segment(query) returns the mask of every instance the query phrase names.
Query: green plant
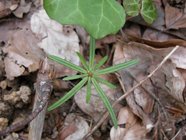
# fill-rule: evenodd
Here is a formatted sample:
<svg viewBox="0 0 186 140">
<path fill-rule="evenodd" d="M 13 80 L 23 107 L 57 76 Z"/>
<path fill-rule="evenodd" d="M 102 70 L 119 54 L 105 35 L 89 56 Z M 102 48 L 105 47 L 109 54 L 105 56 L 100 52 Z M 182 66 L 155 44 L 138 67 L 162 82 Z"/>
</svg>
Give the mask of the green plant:
<svg viewBox="0 0 186 140">
<path fill-rule="evenodd" d="M 117 120 L 111 105 L 103 90 L 102 89 L 99 84 L 100 83 L 104 84 L 112 88 L 116 87 L 115 86 L 107 81 L 101 78 L 100 79 L 100 75 L 105 74 L 112 73 L 122 69 L 125 68 L 129 67 L 137 63 L 137 60 L 133 60 L 123 63 L 119 64 L 103 69 L 99 69 L 106 61 L 107 60 L 107 56 L 106 56 L 96 64 L 94 64 L 94 60 L 95 40 L 94 38 L 91 38 L 90 49 L 90 59 L 88 64 L 81 54 L 77 53 L 77 54 L 79 57 L 83 66 L 83 67 L 78 66 L 70 62 L 56 56 L 50 55 L 49 54 L 49 58 L 63 65 L 79 72 L 81 73 L 78 75 L 70 76 L 63 79 L 64 80 L 68 80 L 83 79 L 75 86 L 65 95 L 63 97 L 48 108 L 49 111 L 54 109 L 59 106 L 65 102 L 73 96 L 87 83 L 87 89 L 86 102 L 88 103 L 90 99 L 91 95 L 91 84 L 93 84 L 99 95 L 100 96 L 109 112 L 112 119 L 115 127 L 117 128 Z"/>
<path fill-rule="evenodd" d="M 66 80 L 83 79 L 76 85 L 66 94 L 63 97 L 48 108 L 49 111 L 54 109 L 58 107 L 64 103 L 77 93 L 86 83 L 87 89 L 86 102 L 88 103 L 90 99 L 91 95 L 91 85 L 95 85 L 94 86 L 103 102 L 109 112 L 115 128 L 117 128 L 117 120 L 115 114 L 111 105 L 107 97 L 102 89 L 99 84 L 100 83 L 104 84 L 112 88 L 116 87 L 104 79 L 100 78 L 100 75 L 105 74 L 112 73 L 134 65 L 138 63 L 138 60 L 133 60 L 123 63 L 112 66 L 104 69 L 99 68 L 107 61 L 107 55 L 98 63 L 94 65 L 95 47 L 95 40 L 103 37 L 109 34 L 113 34 L 117 32 L 124 25 L 126 16 L 124 8 L 115 0 L 44 0 L 44 7 L 49 17 L 63 24 L 69 24 L 78 25 L 84 27 L 86 31 L 90 34 L 90 47 L 89 64 L 81 54 L 77 53 L 79 57 L 83 67 L 78 66 L 66 60 L 49 54 L 49 58 L 65 66 L 74 70 L 78 71 L 80 74 L 63 78 Z M 133 10 L 129 8 L 126 13 L 129 13 Z M 142 3 L 142 9 L 145 9 L 143 2 Z M 128 1 L 130 5 L 130 3 L 135 2 L 135 0 L 132 1 Z M 152 22 L 152 20 L 147 20 L 144 18 L 148 23 L 148 21 Z M 147 1 L 152 1 L 150 0 L 144 0 Z M 144 11 L 147 13 L 149 11 Z"/>
<path fill-rule="evenodd" d="M 152 1 L 153 0 L 124 0 L 123 3 L 123 5 L 127 14 L 128 15 L 134 17 L 132 16 L 136 16 L 140 14 L 143 18 L 148 24 L 152 24 L 156 18 L 157 16 L 156 9 Z"/>
</svg>

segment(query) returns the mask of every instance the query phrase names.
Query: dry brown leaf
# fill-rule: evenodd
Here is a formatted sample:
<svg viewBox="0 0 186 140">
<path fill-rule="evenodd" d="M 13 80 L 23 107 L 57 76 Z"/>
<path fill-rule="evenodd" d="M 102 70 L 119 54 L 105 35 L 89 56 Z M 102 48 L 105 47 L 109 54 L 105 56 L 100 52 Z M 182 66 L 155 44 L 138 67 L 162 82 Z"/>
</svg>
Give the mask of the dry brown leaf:
<svg viewBox="0 0 186 140">
<path fill-rule="evenodd" d="M 185 87 L 185 83 L 179 71 L 177 70 L 175 65 L 170 61 L 163 65 L 163 68 L 158 71 L 158 74 L 156 74 L 144 84 L 143 85 L 148 92 L 145 91 L 145 90 L 140 87 L 136 88 L 133 93 L 128 96 L 127 96 L 126 100 L 133 112 L 141 118 L 146 126 L 146 127 L 153 126 L 153 122 L 154 118 L 157 114 L 155 116 L 151 116 L 153 111 L 153 100 L 154 100 L 150 95 L 149 93 L 154 94 L 157 96 L 156 90 L 157 87 L 163 90 L 164 90 L 171 96 L 180 102 L 184 103 L 184 100 L 183 91 Z M 114 63 L 116 63 L 133 59 L 139 59 L 139 64 L 132 68 L 118 72 L 120 73 L 123 84 L 127 91 L 135 85 L 136 85 L 136 80 L 139 81 L 145 78 L 161 61 L 171 49 L 170 48 L 164 49 L 154 49 L 146 45 L 132 42 L 127 45 L 123 45 L 123 47 L 119 46 L 121 45 L 116 45 L 116 49 L 114 57 Z M 179 51 L 178 51 L 173 55 L 179 55 Z M 182 58 L 183 60 L 184 62 L 184 58 Z M 184 49 L 186 48 L 181 48 Z"/>
<path fill-rule="evenodd" d="M 19 18 L 23 18 L 23 14 L 28 13 L 30 10 L 32 2 L 25 3 L 27 2 L 25 0 L 21 0 L 20 3 L 20 4 L 16 10 L 14 11 L 13 12 L 14 15 Z"/>
<path fill-rule="evenodd" d="M 156 42 L 160 41 L 159 42 L 167 41 L 171 39 L 175 39 L 176 38 L 168 34 L 166 34 L 162 32 L 160 32 L 154 29 L 149 29 L 148 27 L 143 34 L 143 39 L 145 39 L 151 41 L 158 41 Z"/>
<path fill-rule="evenodd" d="M 126 30 L 127 35 L 131 42 L 132 41 L 133 41 L 146 44 L 153 47 L 158 48 L 165 48 L 172 47 L 178 45 L 185 47 L 186 47 L 186 41 L 181 39 L 176 39 L 172 38 L 172 36 L 157 32 L 154 30 L 149 30 L 147 29 L 143 36 L 143 39 L 142 37 L 135 34 L 135 31 L 134 33 L 128 30 Z M 134 29 L 134 27 L 131 28 Z"/>
<path fill-rule="evenodd" d="M 33 72 L 37 70 L 38 70 L 40 61 L 44 56 L 44 54 L 39 48 L 35 47 L 37 42 L 33 35 L 23 30 L 21 31 L 19 31 L 12 35 L 11 39 L 10 39 L 8 44 L 7 47 L 4 48 L 4 53 L 7 53 L 7 55 L 4 60 L 5 66 L 6 75 L 8 79 L 12 79 L 21 75 L 25 74 L 29 72 Z"/>
<path fill-rule="evenodd" d="M 17 1 L 13 0 L 7 0 L 9 1 L 5 0 L 1 0 L 0 3 L 0 18 L 6 17 L 7 16 L 11 14 L 13 10 L 15 10 L 18 6 L 18 4 L 20 0 L 15 0 Z"/>
<path fill-rule="evenodd" d="M 90 128 L 89 127 L 88 123 L 85 120 L 85 119 L 75 114 L 68 114 L 66 118 L 65 119 L 63 127 L 59 135 L 59 140 L 79 140 L 83 139 L 84 136 L 88 133 Z"/>
<path fill-rule="evenodd" d="M 138 122 L 138 118 L 131 112 L 130 108 L 126 107 L 124 107 L 120 109 L 118 116 L 118 123 L 120 124 L 124 124 L 125 127 L 124 128 L 120 127 L 117 130 L 113 127 L 110 132 L 110 136 L 111 140 L 140 140 L 145 139 L 146 132 L 145 127 L 140 124 L 140 122 Z"/>
<path fill-rule="evenodd" d="M 179 9 L 171 6 L 167 3 L 165 6 L 165 16 L 166 28 L 169 29 L 173 29 L 186 28 L 186 11 L 182 10 Z"/>
<path fill-rule="evenodd" d="M 33 14 L 31 18 L 31 28 L 34 33 L 35 33 L 37 37 L 41 39 L 41 42 L 38 43 L 38 46 L 43 49 L 48 54 L 55 55 L 68 60 L 77 65 L 81 64 L 80 63 L 80 61 L 76 53 L 80 51 L 79 44 L 79 40 L 77 35 L 73 30 L 71 27 L 67 26 L 66 27 L 53 20 L 51 20 L 43 9 L 42 9 L 36 13 Z"/>
<path fill-rule="evenodd" d="M 102 101 L 96 91 L 94 87 L 92 86 L 91 94 L 91 98 L 89 103 L 86 103 L 86 87 L 82 88 L 74 97 L 76 103 L 81 110 L 85 113 L 91 116 L 94 121 L 97 122 L 101 117 L 106 110 L 106 109 Z M 108 97 L 113 101 L 117 99 L 118 97 L 122 95 L 121 89 L 118 87 L 115 89 L 111 89 L 108 87 L 104 85 L 100 84 L 100 85 L 105 92 L 107 96 Z M 118 104 L 116 107 L 116 111 L 117 110 L 122 106 Z"/>
</svg>

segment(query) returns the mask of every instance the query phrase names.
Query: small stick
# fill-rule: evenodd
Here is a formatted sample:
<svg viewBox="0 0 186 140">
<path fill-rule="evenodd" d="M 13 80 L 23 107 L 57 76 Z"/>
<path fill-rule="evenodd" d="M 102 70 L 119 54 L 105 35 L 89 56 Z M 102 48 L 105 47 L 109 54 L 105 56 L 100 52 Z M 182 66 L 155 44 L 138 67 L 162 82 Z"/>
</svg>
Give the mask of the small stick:
<svg viewBox="0 0 186 140">
<path fill-rule="evenodd" d="M 30 124 L 28 140 L 40 140 L 42 135 L 44 122 L 45 118 L 45 113 L 46 115 L 48 101 L 53 88 L 52 84 L 53 83 L 49 82 L 48 87 L 43 87 L 48 81 L 52 81 L 52 80 L 54 77 L 55 73 L 53 67 L 52 68 L 48 62 L 47 57 L 43 62 L 41 67 L 38 73 L 36 85 L 36 92 L 35 97 L 33 111 L 36 108 L 41 108 L 43 103 L 40 99 L 45 98 L 47 94 L 47 98 L 48 97 L 45 103 L 45 105 L 42 110 L 38 115 Z M 46 91 L 41 91 L 44 90 Z"/>
<path fill-rule="evenodd" d="M 179 129 L 179 130 L 171 140 L 175 140 L 175 139 L 179 134 L 181 131 L 181 129 Z"/>
<path fill-rule="evenodd" d="M 165 57 L 161 62 L 148 76 L 142 80 L 137 84 L 134 86 L 128 91 L 114 102 L 112 106 L 113 106 L 113 107 L 117 104 L 122 100 L 127 97 L 131 92 L 132 94 L 132 91 L 141 85 L 147 80 L 154 75 L 155 72 L 162 67 L 162 66 L 168 59 L 179 47 L 178 44 L 177 46 L 173 48 L 171 52 L 166 56 Z M 85 137 L 86 138 L 87 138 L 91 135 L 92 135 L 95 130 L 99 127 L 100 127 L 100 126 L 108 116 L 109 114 L 107 110 L 106 112 L 102 117 L 100 120 L 93 128 Z"/>
</svg>

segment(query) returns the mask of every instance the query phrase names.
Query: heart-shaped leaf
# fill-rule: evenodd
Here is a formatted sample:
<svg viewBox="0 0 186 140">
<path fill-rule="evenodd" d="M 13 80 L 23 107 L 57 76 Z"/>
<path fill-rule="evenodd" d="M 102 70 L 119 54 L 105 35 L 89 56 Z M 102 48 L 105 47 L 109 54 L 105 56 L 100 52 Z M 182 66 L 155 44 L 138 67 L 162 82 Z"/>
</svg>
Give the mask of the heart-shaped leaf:
<svg viewBox="0 0 186 140">
<path fill-rule="evenodd" d="M 142 0 L 141 9 L 141 11 L 140 12 L 143 18 L 147 23 L 152 24 L 155 19 L 156 19 L 157 15 L 155 6 L 152 1 L 153 0 Z"/>
<path fill-rule="evenodd" d="M 123 5 L 127 14 L 127 15 L 132 16 L 137 16 L 139 14 L 140 6 L 139 0 L 124 0 L 123 3 Z"/>
<path fill-rule="evenodd" d="M 61 23 L 62 24 L 68 24 L 79 25 L 85 28 L 88 33 L 93 37 L 96 39 L 101 38 L 109 34 L 113 34 L 115 33 L 124 25 L 125 21 L 125 12 L 122 6 L 115 0 L 44 0 L 44 7 L 49 17 Z"/>
</svg>

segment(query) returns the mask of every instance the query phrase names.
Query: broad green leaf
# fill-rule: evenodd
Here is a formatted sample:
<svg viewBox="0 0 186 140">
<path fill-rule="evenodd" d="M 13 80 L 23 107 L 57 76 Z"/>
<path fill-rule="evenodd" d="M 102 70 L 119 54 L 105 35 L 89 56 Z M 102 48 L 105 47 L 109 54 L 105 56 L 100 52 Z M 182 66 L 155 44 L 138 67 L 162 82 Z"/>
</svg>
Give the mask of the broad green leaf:
<svg viewBox="0 0 186 140">
<path fill-rule="evenodd" d="M 64 103 L 68 100 L 73 96 L 76 94 L 74 93 L 77 93 L 83 86 L 87 81 L 87 78 L 86 77 L 83 79 L 74 87 L 65 95 L 59 100 L 53 104 L 48 108 L 48 111 L 50 111 L 58 107 Z"/>
<path fill-rule="evenodd" d="M 90 45 L 89 52 L 90 50 L 89 56 L 90 60 L 89 61 L 89 70 L 90 68 L 91 70 L 94 63 L 94 59 L 95 55 L 96 41 L 95 40 L 91 35 L 90 40 Z"/>
<path fill-rule="evenodd" d="M 152 24 L 156 18 L 157 16 L 155 5 L 154 5 L 152 0 L 142 0 L 141 9 L 141 11 L 140 12 L 143 18 L 147 23 Z"/>
<path fill-rule="evenodd" d="M 122 69 L 130 67 L 138 63 L 138 60 L 131 60 L 129 61 L 115 65 L 112 66 L 104 69 L 98 70 L 95 72 L 95 75 L 98 75 L 111 73 L 115 72 L 119 70 L 123 70 Z"/>
<path fill-rule="evenodd" d="M 119 127 L 118 126 L 117 119 L 114 112 L 112 107 L 107 97 L 104 92 L 100 86 L 94 78 L 92 78 L 92 82 L 95 88 L 103 102 L 106 107 L 107 108 L 113 122 L 115 128 Z"/>
<path fill-rule="evenodd" d="M 86 99 L 86 103 L 89 103 L 90 102 L 91 94 L 91 78 L 89 76 L 87 84 L 87 90 Z"/>
<path fill-rule="evenodd" d="M 93 37 L 96 39 L 101 38 L 109 34 L 113 34 L 115 33 L 124 25 L 125 21 L 125 12 L 123 7 L 115 0 L 44 0 L 44 7 L 49 17 L 61 23 L 62 24 L 66 24 L 79 25 L 85 28 L 88 33 Z"/>
<path fill-rule="evenodd" d="M 88 70 L 88 66 L 84 57 L 78 52 L 77 53 L 77 54 L 81 62 L 86 70 Z"/>
<path fill-rule="evenodd" d="M 139 0 L 123 0 L 123 5 L 127 14 L 127 15 L 132 16 L 137 16 L 139 14 L 140 8 Z"/>
<path fill-rule="evenodd" d="M 69 80 L 74 80 L 85 77 L 86 75 L 87 77 L 87 74 L 84 74 L 80 75 L 74 75 L 63 78 L 63 80 L 66 80 L 64 81 Z"/>
<path fill-rule="evenodd" d="M 86 70 L 85 70 L 79 66 L 76 65 L 68 61 L 57 56 L 52 55 L 48 55 L 48 59 L 49 58 L 54 61 L 58 62 L 58 63 L 63 65 L 74 70 L 78 71 L 82 73 L 86 73 Z"/>
<path fill-rule="evenodd" d="M 111 88 L 116 88 L 116 86 L 104 79 L 99 77 L 95 77 L 95 78 L 98 82 L 103 84 Z"/>
<path fill-rule="evenodd" d="M 108 57 L 109 56 L 106 56 L 104 57 L 96 64 L 94 69 L 96 69 L 94 70 L 98 69 L 107 61 Z"/>
</svg>

